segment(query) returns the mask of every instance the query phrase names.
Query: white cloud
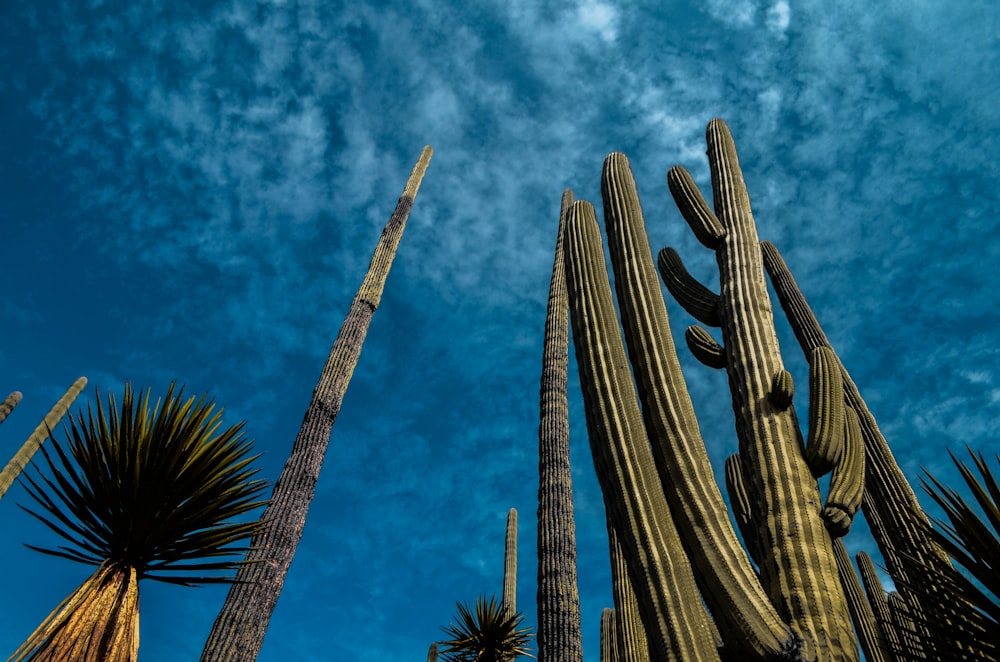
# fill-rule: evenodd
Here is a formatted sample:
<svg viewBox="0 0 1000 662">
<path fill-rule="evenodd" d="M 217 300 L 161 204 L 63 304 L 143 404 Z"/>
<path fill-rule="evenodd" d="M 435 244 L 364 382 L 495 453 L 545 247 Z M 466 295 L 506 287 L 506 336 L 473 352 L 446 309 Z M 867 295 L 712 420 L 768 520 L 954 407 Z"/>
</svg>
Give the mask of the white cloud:
<svg viewBox="0 0 1000 662">
<path fill-rule="evenodd" d="M 617 11 L 613 6 L 599 0 L 585 0 L 577 8 L 577 18 L 581 26 L 595 32 L 606 42 L 613 42 L 617 36 Z"/>
<path fill-rule="evenodd" d="M 790 24 L 791 12 L 787 0 L 777 0 L 767 11 L 765 20 L 768 28 L 777 32 L 785 32 Z"/>
</svg>

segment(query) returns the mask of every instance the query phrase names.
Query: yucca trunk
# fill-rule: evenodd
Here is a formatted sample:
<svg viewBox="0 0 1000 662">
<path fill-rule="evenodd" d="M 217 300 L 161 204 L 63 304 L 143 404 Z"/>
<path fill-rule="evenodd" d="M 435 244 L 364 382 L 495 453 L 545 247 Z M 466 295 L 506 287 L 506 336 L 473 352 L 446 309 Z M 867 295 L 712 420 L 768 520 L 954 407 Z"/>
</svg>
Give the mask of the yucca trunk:
<svg viewBox="0 0 1000 662">
<path fill-rule="evenodd" d="M 428 145 L 414 167 L 394 211 L 382 233 L 367 273 L 354 299 L 322 371 L 291 453 L 274 488 L 270 502 L 262 517 L 264 528 L 252 541 L 246 564 L 242 566 L 210 633 L 201 657 L 202 662 L 214 660 L 222 662 L 254 661 L 259 653 L 271 617 L 302 534 L 333 426 L 350 380 L 357 363 L 370 322 L 379 304 L 387 276 L 432 152 Z"/>
<path fill-rule="evenodd" d="M 568 334 L 569 316 L 563 254 L 563 238 L 566 216 L 573 201 L 573 194 L 567 190 L 562 197 L 559 226 L 548 299 L 540 393 L 538 522 L 537 539 L 538 572 L 537 607 L 537 641 L 539 662 L 582 662 L 583 658 L 571 466 L 570 462 L 568 404 Z"/>
<path fill-rule="evenodd" d="M 53 611 L 12 656 L 9 662 L 28 660 L 35 662 L 134 662 L 137 658 L 139 643 L 139 602 L 137 573 L 134 567 L 104 564 Z"/>
</svg>

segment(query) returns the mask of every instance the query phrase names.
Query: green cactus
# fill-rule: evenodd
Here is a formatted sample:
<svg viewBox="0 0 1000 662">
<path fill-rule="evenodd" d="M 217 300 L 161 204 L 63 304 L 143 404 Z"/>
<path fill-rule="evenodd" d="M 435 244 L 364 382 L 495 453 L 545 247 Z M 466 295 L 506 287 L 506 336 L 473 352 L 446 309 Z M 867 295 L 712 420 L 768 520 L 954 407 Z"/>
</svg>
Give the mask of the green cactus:
<svg viewBox="0 0 1000 662">
<path fill-rule="evenodd" d="M 862 552 L 855 556 L 859 573 L 866 595 L 867 601 L 871 608 L 877 628 L 883 642 L 883 650 L 889 660 L 895 659 L 895 652 L 900 650 L 901 644 L 892 617 L 887 595 L 880 581 L 873 562 L 868 554 Z"/>
<path fill-rule="evenodd" d="M 842 583 L 861 648 L 868 662 L 891 662 L 893 658 L 887 649 L 871 605 L 867 599 L 859 578 L 852 565 L 846 548 L 842 540 L 838 538 L 834 543 L 834 550 Z"/>
<path fill-rule="evenodd" d="M 572 191 L 563 192 L 546 316 L 540 395 L 538 519 L 537 536 L 538 575 L 537 584 L 537 641 L 539 662 L 583 662 L 580 606 L 577 577 L 576 544 L 570 450 L 568 399 L 568 307 L 563 252 L 565 220 L 573 200 Z"/>
<path fill-rule="evenodd" d="M 671 337 L 667 315 L 652 259 L 639 198 L 626 156 L 616 152 L 606 158 L 602 175 L 602 194 L 609 249 L 624 333 L 656 466 L 685 550 L 694 567 L 700 590 L 729 647 L 751 651 L 758 655 L 778 655 L 791 646 L 794 636 L 770 603 L 727 517 L 725 505 L 709 461 Z"/>
<path fill-rule="evenodd" d="M 23 394 L 19 391 L 14 391 L 8 395 L 6 399 L 0 405 L 0 422 L 3 422 L 21 400 Z"/>
<path fill-rule="evenodd" d="M 619 662 L 617 637 L 615 621 L 615 611 L 609 607 L 602 610 L 600 625 L 600 662 Z"/>
<path fill-rule="evenodd" d="M 402 194 L 379 239 L 368 270 L 329 353 L 290 455 L 275 485 L 270 502 L 262 517 L 266 523 L 260 534 L 254 536 L 247 558 L 249 562 L 242 566 L 211 631 L 202 653 L 201 661 L 252 662 L 257 656 L 303 530 L 336 417 L 357 362 L 372 318 L 379 304 L 387 277 L 410 212 L 432 154 L 432 147 L 426 146 L 411 172 Z"/>
<path fill-rule="evenodd" d="M 615 606 L 614 613 L 614 638 L 616 653 L 614 657 L 622 662 L 642 662 L 650 658 L 651 652 L 639 611 L 639 603 L 630 578 L 624 553 L 613 523 L 608 521 L 608 534 L 611 564 L 612 594 Z"/>
<path fill-rule="evenodd" d="M 692 570 L 681 546 L 677 529 L 670 515 L 646 435 L 617 322 L 595 212 L 589 202 L 577 201 L 571 206 L 566 225 L 566 271 L 572 327 L 592 453 L 608 514 L 619 533 L 650 645 L 656 659 L 717 659 L 709 617 L 700 601 L 690 598 L 698 594 Z"/>
<path fill-rule="evenodd" d="M 84 377 L 79 377 L 56 403 L 34 430 L 15 455 L 0 472 L 0 499 L 4 496 L 13 483 L 30 461 L 34 454 L 44 442 L 86 385 L 88 380 Z M 10 401 L 14 394 L 10 395 L 5 402 Z M 15 392 L 19 397 L 21 393 Z"/>
<path fill-rule="evenodd" d="M 701 242 L 715 251 L 720 273 L 719 314 L 727 360 L 727 369 L 747 489 L 757 508 L 769 515 L 760 519 L 762 551 L 761 580 L 771 599 L 804 642 L 807 659 L 857 659 L 857 645 L 848 621 L 848 607 L 840 584 L 830 539 L 815 504 L 820 503 L 819 488 L 801 451 L 803 443 L 793 407 L 776 407 L 771 398 L 776 375 L 784 371 L 763 272 L 761 253 L 748 196 L 732 137 L 725 123 L 716 118 L 707 128 L 708 153 L 714 199 L 714 216 L 683 167 L 673 167 L 668 175 L 668 186 L 684 218 Z M 830 398 L 829 406 L 836 406 L 840 398 Z M 822 438 L 821 445 L 834 440 Z"/>
<path fill-rule="evenodd" d="M 933 660 L 954 656 L 955 641 L 975 641 L 982 625 L 970 622 L 969 615 L 955 604 L 954 596 L 938 580 L 955 572 L 945 552 L 930 533 L 930 522 L 892 454 L 871 412 L 845 367 L 840 363 L 843 378 L 845 402 L 857 415 L 864 452 L 864 487 L 861 496 L 861 508 L 899 594 L 896 600 L 907 604 L 909 622 L 914 623 L 910 641 L 900 645 L 910 655 L 920 655 Z M 830 343 L 776 247 L 767 241 L 762 243 L 764 263 L 786 315 L 803 351 L 808 354 L 818 347 L 831 347 Z M 987 659 L 993 656 L 986 649 L 970 653 L 968 659 Z M 923 623 L 938 623 L 938 634 L 932 634 L 923 627 Z M 948 636 L 948 632 L 956 633 L 968 629 L 964 636 Z"/>
<path fill-rule="evenodd" d="M 516 605 L 517 550 L 517 512 L 515 508 L 510 508 L 508 512 L 506 529 L 502 603 L 505 617 L 510 619 L 517 612 Z"/>
<path fill-rule="evenodd" d="M 435 642 L 430 645 L 428 652 L 427 658 L 427 662 L 438 662 L 438 644 Z"/>
</svg>

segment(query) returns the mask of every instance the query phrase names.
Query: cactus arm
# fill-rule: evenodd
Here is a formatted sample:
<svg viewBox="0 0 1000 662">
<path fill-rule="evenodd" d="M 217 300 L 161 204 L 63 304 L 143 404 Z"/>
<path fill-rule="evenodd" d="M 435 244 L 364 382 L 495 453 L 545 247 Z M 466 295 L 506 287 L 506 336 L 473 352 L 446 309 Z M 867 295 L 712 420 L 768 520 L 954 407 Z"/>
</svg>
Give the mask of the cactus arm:
<svg viewBox="0 0 1000 662">
<path fill-rule="evenodd" d="M 21 400 L 23 394 L 19 391 L 12 391 L 0 405 L 0 422 L 3 422 Z"/>
<path fill-rule="evenodd" d="M 581 619 L 577 572 L 577 561 L 570 446 L 568 402 L 568 309 L 563 248 L 566 216 L 573 201 L 573 192 L 566 190 L 562 199 L 546 316 L 540 394 L 538 522 L 537 531 L 537 645 L 539 662 L 583 662 Z"/>
<path fill-rule="evenodd" d="M 615 523 L 625 551 L 648 638 L 658 660 L 712 658 L 716 652 L 708 615 L 699 599 L 693 573 L 684 555 L 656 471 L 643 424 L 615 314 L 596 216 L 591 204 L 577 200 L 570 209 L 565 240 L 567 277 L 573 335 L 592 454 L 609 516 Z"/>
<path fill-rule="evenodd" d="M 638 194 L 627 158 L 622 153 L 613 153 L 605 159 L 602 181 L 607 236 L 622 323 L 645 423 L 664 490 L 688 557 L 696 569 L 699 587 L 727 642 L 761 656 L 778 654 L 794 636 L 768 599 L 732 527 L 702 439 L 671 336 L 667 314 L 652 259 Z"/>
<path fill-rule="evenodd" d="M 705 328 L 695 325 L 687 327 L 685 334 L 686 343 L 693 356 L 703 364 L 714 369 L 720 369 L 725 368 L 726 362 L 724 349 L 710 334 Z"/>
<path fill-rule="evenodd" d="M 771 389 L 768 395 L 769 400 L 774 407 L 779 410 L 784 410 L 789 408 L 792 404 L 794 397 L 794 380 L 790 372 L 784 369 L 777 371 L 772 379 Z"/>
<path fill-rule="evenodd" d="M 843 450 L 844 438 L 844 404 L 842 379 L 837 358 L 831 348 L 818 346 L 810 355 L 809 368 L 810 389 L 808 439 L 804 452 L 805 458 L 811 469 L 814 476 L 818 477 L 830 472 L 837 463 Z"/>
<path fill-rule="evenodd" d="M 675 300 L 690 314 L 705 325 L 712 327 L 719 327 L 721 323 L 719 316 L 719 297 L 693 277 L 686 269 L 681 258 L 674 248 L 666 247 L 659 252 L 657 260 L 658 268 L 664 283 Z"/>
<path fill-rule="evenodd" d="M 851 615 L 859 641 L 867 662 L 891 662 L 892 658 L 887 652 L 872 607 L 865 596 L 863 588 L 857 574 L 854 570 L 848 553 L 841 539 L 837 539 L 834 543 L 834 550 L 842 583 L 847 597 Z"/>
<path fill-rule="evenodd" d="M 688 171 L 680 166 L 674 166 L 668 171 L 667 178 L 668 187 L 683 217 L 688 223 L 697 239 L 706 247 L 712 250 L 718 248 L 725 236 L 726 230 L 701 195 L 693 179 Z"/>
<path fill-rule="evenodd" d="M 427 662 L 438 662 L 438 644 L 435 642 L 430 645 L 428 652 L 427 658 Z"/>
<path fill-rule="evenodd" d="M 760 579 L 772 600 L 804 641 L 807 658 L 857 660 L 858 652 L 829 537 L 819 515 L 820 491 L 800 451 L 803 443 L 793 408 L 777 409 L 768 398 L 775 374 L 783 369 L 751 206 L 732 137 L 723 120 L 710 121 L 706 134 L 715 213 L 726 232 L 715 252 L 720 271 L 720 315 L 728 361 L 727 368 L 741 453 L 745 458 L 749 493 L 760 496 L 765 513 L 761 540 L 767 541 Z"/>
<path fill-rule="evenodd" d="M 86 385 L 87 381 L 86 377 L 79 377 L 54 405 L 3 469 L 0 473 L 0 499 L 4 496 L 18 476 L 28 464 L 34 454 L 48 437 Z"/>
<path fill-rule="evenodd" d="M 860 507 L 863 496 L 865 479 L 865 458 L 863 441 L 861 437 L 860 421 L 853 409 L 845 408 L 844 447 L 838 463 L 833 472 L 825 505 L 821 514 L 831 535 L 836 538 L 846 535 L 850 529 L 855 514 Z"/>
<path fill-rule="evenodd" d="M 909 587 L 921 587 L 918 592 L 925 595 L 935 595 L 935 587 L 924 585 L 930 577 L 953 571 L 946 553 L 927 533 L 931 524 L 893 455 L 872 414 L 853 379 L 838 358 L 843 376 L 845 404 L 857 413 L 865 450 L 865 482 L 861 506 L 890 576 L 908 603 L 915 604 L 909 597 Z M 764 264 L 781 305 L 803 351 L 807 355 L 818 346 L 832 346 L 777 248 L 770 241 L 761 243 Z M 924 603 L 940 620 L 947 617 L 948 605 Z M 937 568 L 929 573 L 920 572 L 918 568 Z"/>
</svg>

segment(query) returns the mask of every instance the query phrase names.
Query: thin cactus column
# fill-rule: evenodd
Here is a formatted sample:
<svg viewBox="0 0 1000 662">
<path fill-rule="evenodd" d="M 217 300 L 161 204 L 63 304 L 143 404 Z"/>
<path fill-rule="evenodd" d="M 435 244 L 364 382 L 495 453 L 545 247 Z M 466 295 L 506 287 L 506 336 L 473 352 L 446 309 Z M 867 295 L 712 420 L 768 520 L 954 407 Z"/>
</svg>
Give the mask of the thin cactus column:
<svg viewBox="0 0 1000 662">
<path fill-rule="evenodd" d="M 372 318 L 380 302 L 385 283 L 412 206 L 432 154 L 429 145 L 423 151 L 412 171 L 401 196 L 378 242 L 367 273 L 353 301 L 323 369 L 290 455 L 274 487 L 269 505 L 262 516 L 264 528 L 252 541 L 246 564 L 242 566 L 210 633 L 201 657 L 202 661 L 237 662 L 255 660 L 261 648 L 265 634 L 303 530 L 333 426 L 358 359 Z"/>
<path fill-rule="evenodd" d="M 614 609 L 605 607 L 602 611 L 600 625 L 600 662 L 619 662 L 618 652 L 617 636 L 615 623 L 616 617 Z"/>
<path fill-rule="evenodd" d="M 429 648 L 427 658 L 427 662 L 438 662 L 438 643 L 432 643 Z"/>
<path fill-rule="evenodd" d="M 18 476 L 28 464 L 34 454 L 44 442 L 86 385 L 88 380 L 84 377 L 79 377 L 50 410 L 14 456 L 0 472 L 0 499 L 4 496 Z M 7 397 L 9 401 L 14 393 Z"/>
<path fill-rule="evenodd" d="M 563 192 L 546 316 L 540 396 L 538 521 L 537 536 L 538 575 L 537 584 L 537 640 L 539 662 L 582 662 L 583 658 L 572 478 L 570 462 L 570 443 L 568 405 L 568 306 L 563 254 L 565 219 L 573 199 L 572 191 Z"/>
<path fill-rule="evenodd" d="M 517 552 L 517 510 L 512 508 L 508 510 L 505 540 L 504 572 L 503 591 L 503 604 L 505 618 L 511 618 L 517 613 L 516 602 Z"/>
<path fill-rule="evenodd" d="M 23 394 L 19 391 L 14 391 L 8 395 L 6 399 L 0 405 L 0 422 L 3 422 L 21 400 Z"/>
</svg>

